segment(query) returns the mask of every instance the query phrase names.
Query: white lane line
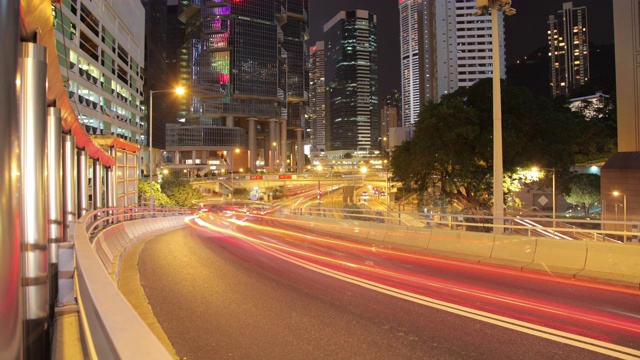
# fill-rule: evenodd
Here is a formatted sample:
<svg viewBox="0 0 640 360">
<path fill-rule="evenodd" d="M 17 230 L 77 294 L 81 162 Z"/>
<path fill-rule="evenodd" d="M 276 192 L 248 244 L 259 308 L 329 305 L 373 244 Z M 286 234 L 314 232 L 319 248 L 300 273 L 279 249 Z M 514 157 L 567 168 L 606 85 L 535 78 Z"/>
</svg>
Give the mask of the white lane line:
<svg viewBox="0 0 640 360">
<path fill-rule="evenodd" d="M 254 245 L 275 256 L 311 270 L 366 288 L 423 305 L 482 321 L 521 332 L 593 351 L 623 359 L 640 359 L 640 351 L 633 349 L 569 333 L 481 311 L 415 294 L 338 272 L 297 258 L 259 244 L 254 243 Z"/>
</svg>

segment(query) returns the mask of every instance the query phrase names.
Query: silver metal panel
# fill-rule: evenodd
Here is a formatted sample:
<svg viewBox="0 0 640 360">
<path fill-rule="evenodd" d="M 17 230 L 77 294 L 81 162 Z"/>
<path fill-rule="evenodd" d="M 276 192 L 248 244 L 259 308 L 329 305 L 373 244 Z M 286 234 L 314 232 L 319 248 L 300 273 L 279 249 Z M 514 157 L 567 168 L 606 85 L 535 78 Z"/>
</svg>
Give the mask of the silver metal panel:
<svg viewBox="0 0 640 360">
<path fill-rule="evenodd" d="M 60 109 L 50 106 L 47 111 L 47 180 L 49 227 L 49 243 L 54 244 L 62 241 L 63 233 L 63 216 L 62 193 L 62 170 L 61 119 Z M 55 246 L 50 246 L 51 250 L 49 254 L 51 263 L 57 263 L 57 252 Z"/>
<path fill-rule="evenodd" d="M 63 201 L 64 241 L 70 241 L 70 230 L 69 232 L 70 223 L 77 218 L 76 207 L 76 167 L 75 163 L 76 159 L 76 150 L 74 137 L 70 135 L 63 135 L 62 141 L 63 143 Z"/>
<path fill-rule="evenodd" d="M 85 215 L 88 209 L 88 182 L 87 159 L 87 154 L 85 150 L 77 150 L 77 197 L 78 201 L 77 206 L 77 213 L 80 218 Z"/>
<path fill-rule="evenodd" d="M 18 107 L 20 142 L 21 204 L 22 238 L 22 287 L 24 323 L 24 358 L 39 358 L 48 355 L 49 340 L 48 331 L 49 293 L 48 277 L 49 269 L 47 228 L 46 141 L 47 108 L 46 103 L 46 82 L 47 68 L 46 57 L 47 49 L 40 44 L 22 42 L 18 59 L 18 76 L 16 80 L 18 97 Z"/>
<path fill-rule="evenodd" d="M 18 34 L 19 9 L 17 1 L 9 0 L 0 0 L 0 47 L 3 53 L 0 59 L 0 128 L 0 172 L 4 176 L 0 176 L 0 289 L 3 304 L 0 308 L 0 353 L 0 359 L 17 359 L 21 358 L 22 340 L 21 336 L 23 332 L 21 317 L 20 271 L 21 261 L 19 253 L 20 245 L 21 228 L 20 219 L 16 210 L 20 208 L 20 185 L 21 175 L 19 169 L 20 163 L 18 123 L 16 103 L 16 86 L 15 81 L 17 72 Z"/>
<path fill-rule="evenodd" d="M 99 209 L 103 207 L 102 196 L 102 172 L 103 166 L 99 161 L 94 159 L 93 162 L 93 174 L 92 191 L 92 195 L 93 209 L 95 210 Z"/>
</svg>

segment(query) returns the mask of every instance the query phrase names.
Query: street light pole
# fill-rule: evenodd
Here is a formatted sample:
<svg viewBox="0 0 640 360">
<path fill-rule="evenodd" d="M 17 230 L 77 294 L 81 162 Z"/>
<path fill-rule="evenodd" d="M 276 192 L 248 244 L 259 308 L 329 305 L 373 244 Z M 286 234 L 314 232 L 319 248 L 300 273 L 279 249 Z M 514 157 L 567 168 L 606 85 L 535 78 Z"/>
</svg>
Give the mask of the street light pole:
<svg viewBox="0 0 640 360">
<path fill-rule="evenodd" d="M 498 33 L 498 12 L 494 4 L 492 14 L 492 47 L 493 69 L 493 148 L 494 151 L 493 156 L 493 189 L 494 205 L 493 209 L 494 223 L 494 233 L 500 233 L 504 232 L 503 224 L 504 224 L 504 209 L 503 170 L 502 137 L 501 91 L 500 76 L 500 63 Z"/>
<path fill-rule="evenodd" d="M 153 133 L 153 97 L 154 93 L 159 93 L 174 92 L 179 95 L 184 94 L 185 90 L 182 86 L 175 89 L 161 90 L 150 90 L 149 115 L 149 191 L 149 202 L 151 207 L 153 196 L 152 189 L 154 168 L 153 161 L 153 151 L 152 147 Z"/>
<path fill-rule="evenodd" d="M 492 47 L 493 69 L 493 182 L 493 195 L 494 203 L 493 207 L 494 229 L 494 233 L 500 233 L 504 232 L 504 210 L 503 169 L 502 138 L 502 126 L 500 68 L 499 36 L 498 25 L 498 12 L 503 12 L 508 15 L 515 15 L 515 9 L 511 8 L 511 0 L 476 0 L 476 8 L 479 10 L 473 15 L 486 15 L 490 10 L 492 25 Z"/>
<path fill-rule="evenodd" d="M 627 217 L 627 207 L 626 194 L 624 194 L 618 191 L 613 191 L 613 195 L 617 197 L 617 196 L 622 195 L 623 197 L 623 229 L 624 233 L 623 238 L 623 243 L 626 243 L 626 229 L 627 223 L 626 225 Z M 619 204 L 615 204 L 616 216 L 616 222 L 617 220 L 617 205 Z"/>
<path fill-rule="evenodd" d="M 552 198 L 552 207 L 553 215 L 552 213 L 553 225 L 554 230 L 555 232 L 556 224 L 556 174 L 556 170 L 554 166 L 552 169 L 553 173 L 552 174 L 552 193 L 553 191 Z"/>
</svg>

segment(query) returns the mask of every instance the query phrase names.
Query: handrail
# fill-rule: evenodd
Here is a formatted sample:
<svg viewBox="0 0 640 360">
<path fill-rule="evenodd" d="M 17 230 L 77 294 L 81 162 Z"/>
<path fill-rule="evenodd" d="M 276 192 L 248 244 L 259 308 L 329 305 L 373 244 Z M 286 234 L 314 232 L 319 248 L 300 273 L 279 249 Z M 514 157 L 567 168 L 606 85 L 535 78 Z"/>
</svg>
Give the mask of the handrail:
<svg viewBox="0 0 640 360">
<path fill-rule="evenodd" d="M 597 220 L 557 219 L 556 227 L 552 227 L 553 219 L 543 217 L 504 216 L 504 225 L 498 225 L 504 232 L 527 236 L 540 236 L 568 240 L 591 241 L 604 241 L 637 245 L 640 237 L 640 222 L 606 221 Z M 424 213 L 347 208 L 308 207 L 305 209 L 299 208 L 281 209 L 277 211 L 298 215 L 305 215 L 354 220 L 377 223 L 424 227 L 437 227 L 474 232 L 492 232 L 495 226 L 491 216 L 438 213 Z"/>
<path fill-rule="evenodd" d="M 133 220 L 152 216 L 161 217 L 185 214 L 185 209 L 173 209 L 169 212 L 165 211 L 156 211 L 150 208 L 113 208 L 96 210 L 88 213 L 80 219 L 72 222 L 70 230 L 74 244 L 76 264 L 75 283 L 85 348 L 90 358 L 157 359 L 171 359 L 171 356 L 145 323 L 122 295 L 101 263 L 91 244 L 90 235 L 98 224 L 116 220 Z M 118 222 L 114 226 L 122 223 Z"/>
</svg>

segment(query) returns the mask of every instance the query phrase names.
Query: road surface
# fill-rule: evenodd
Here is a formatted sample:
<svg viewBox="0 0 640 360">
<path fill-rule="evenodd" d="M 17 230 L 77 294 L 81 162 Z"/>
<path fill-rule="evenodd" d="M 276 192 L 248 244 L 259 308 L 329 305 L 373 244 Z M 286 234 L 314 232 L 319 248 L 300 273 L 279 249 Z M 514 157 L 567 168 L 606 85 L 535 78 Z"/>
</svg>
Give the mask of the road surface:
<svg viewBox="0 0 640 360">
<path fill-rule="evenodd" d="M 190 359 L 435 359 L 593 359 L 613 357 L 640 357 L 640 294 L 636 291 L 580 284 L 494 268 L 486 268 L 435 258 L 413 258 L 400 254 L 295 231 L 295 224 L 278 224 L 254 218 L 248 222 L 241 216 L 213 220 L 158 236 L 146 243 L 139 256 L 138 265 L 140 280 L 154 314 L 180 357 Z"/>
</svg>

